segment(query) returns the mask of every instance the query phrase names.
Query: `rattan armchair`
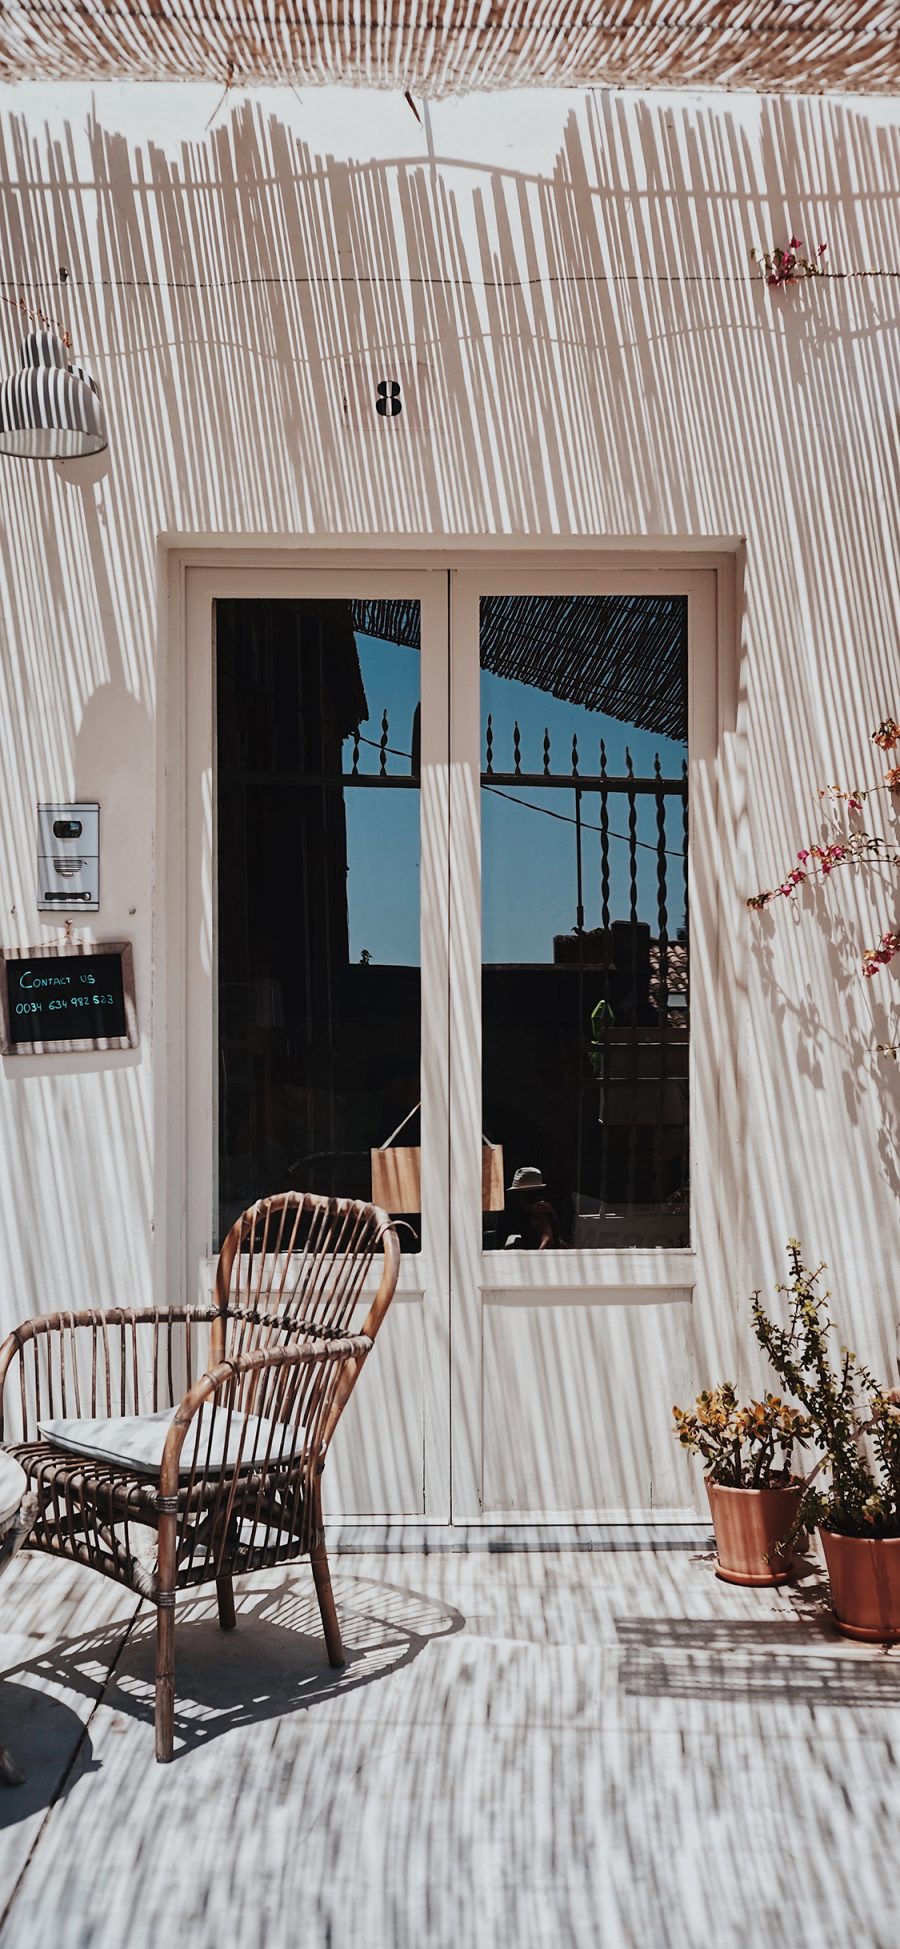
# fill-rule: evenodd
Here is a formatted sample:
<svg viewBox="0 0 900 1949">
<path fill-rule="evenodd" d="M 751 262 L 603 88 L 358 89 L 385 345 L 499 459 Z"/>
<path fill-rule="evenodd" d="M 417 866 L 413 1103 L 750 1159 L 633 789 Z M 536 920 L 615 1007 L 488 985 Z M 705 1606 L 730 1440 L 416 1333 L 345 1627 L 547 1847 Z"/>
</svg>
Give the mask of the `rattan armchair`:
<svg viewBox="0 0 900 1949">
<path fill-rule="evenodd" d="M 370 1204 L 290 1192 L 262 1200 L 233 1224 L 220 1253 L 211 1306 L 94 1310 L 36 1317 L 14 1330 L 0 1351 L 0 1439 L 25 1469 L 38 1506 L 26 1547 L 80 1562 L 131 1588 L 156 1605 L 156 1757 L 167 1762 L 173 1753 L 175 1604 L 177 1591 L 215 1580 L 221 1628 L 235 1626 L 233 1576 L 309 1556 L 331 1666 L 345 1663 L 323 1534 L 321 1477 L 334 1432 L 396 1287 L 400 1251 L 388 1215 Z M 161 1450 L 153 1464 L 102 1457 L 123 1432 Z M 355 1312 L 367 1296 L 371 1300 L 360 1333 L 351 1332 Z"/>
</svg>

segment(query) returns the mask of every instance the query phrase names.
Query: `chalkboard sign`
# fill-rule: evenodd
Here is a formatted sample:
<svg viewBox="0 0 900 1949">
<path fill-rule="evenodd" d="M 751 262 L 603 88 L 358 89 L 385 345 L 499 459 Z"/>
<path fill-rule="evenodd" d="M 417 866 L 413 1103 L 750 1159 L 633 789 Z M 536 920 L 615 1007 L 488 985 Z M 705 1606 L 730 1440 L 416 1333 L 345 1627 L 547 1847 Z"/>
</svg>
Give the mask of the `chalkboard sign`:
<svg viewBox="0 0 900 1949">
<path fill-rule="evenodd" d="M 44 945 L 31 951 L 0 950 L 0 1047 L 4 1055 L 58 1053 L 91 1049 L 114 1050 L 138 1045 L 131 943 L 121 942 L 93 944 L 67 942 L 61 947 Z"/>
</svg>

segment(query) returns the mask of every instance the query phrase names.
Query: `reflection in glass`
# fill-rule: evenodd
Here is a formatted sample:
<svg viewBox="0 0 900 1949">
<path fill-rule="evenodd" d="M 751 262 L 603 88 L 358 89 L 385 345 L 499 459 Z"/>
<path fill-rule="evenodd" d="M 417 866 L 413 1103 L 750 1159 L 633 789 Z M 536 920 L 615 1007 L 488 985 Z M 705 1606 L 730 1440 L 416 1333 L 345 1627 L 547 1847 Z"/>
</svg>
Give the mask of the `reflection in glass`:
<svg viewBox="0 0 900 1949">
<path fill-rule="evenodd" d="M 216 614 L 217 738 L 219 1147 L 218 1236 L 259 1195 L 289 1187 L 369 1199 L 381 1165 L 373 1155 L 403 1120 L 401 1190 L 418 1236 L 418 1107 L 420 1095 L 419 808 L 418 770 L 419 640 L 418 604 L 274 601 L 219 601 Z"/>
<path fill-rule="evenodd" d="M 687 599 L 489 597 L 481 603 L 483 910 L 483 1114 L 485 1131 L 504 1148 L 506 1204 L 485 1219 L 485 1246 L 525 1249 L 689 1244 L 687 801 Z"/>
</svg>

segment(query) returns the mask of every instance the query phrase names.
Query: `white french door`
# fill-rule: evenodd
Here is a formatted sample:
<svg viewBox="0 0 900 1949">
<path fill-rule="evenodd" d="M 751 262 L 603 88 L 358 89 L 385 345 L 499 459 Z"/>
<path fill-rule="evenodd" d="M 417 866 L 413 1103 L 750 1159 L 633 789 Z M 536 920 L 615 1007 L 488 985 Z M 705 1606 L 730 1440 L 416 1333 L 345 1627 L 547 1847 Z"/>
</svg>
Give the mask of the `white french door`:
<svg viewBox="0 0 900 1949">
<path fill-rule="evenodd" d="M 221 1232 L 243 1202 L 288 1183 L 368 1194 L 371 1153 L 390 1139 L 420 1163 L 420 1209 L 407 1213 L 399 1294 L 329 1465 L 328 1513 L 350 1519 L 516 1522 L 688 1514 L 691 1488 L 667 1428 L 670 1406 L 693 1382 L 693 1293 L 716 1232 L 717 1056 L 712 1021 L 688 1043 L 686 958 L 708 984 L 715 955 L 716 911 L 696 890 L 714 880 L 716 731 L 715 575 L 708 571 L 526 567 L 520 560 L 461 567 L 189 567 L 184 581 L 184 663 L 170 702 L 171 739 L 183 736 L 184 824 L 172 827 L 169 1016 L 186 1024 L 170 1073 L 170 1197 L 183 1159 L 183 1251 L 190 1286 L 207 1291 Z M 614 707 L 630 711 L 638 724 L 621 778 L 588 745 L 598 725 L 614 743 Z M 670 763 L 639 764 L 657 713 Z M 542 1179 L 538 1210 L 511 1187 L 523 1170 Z M 682 703 L 673 631 L 682 611 L 685 657 Z M 689 772 L 691 881 L 686 874 Z"/>
<path fill-rule="evenodd" d="M 331 1515 L 448 1521 L 450 1513 L 449 1356 L 449 1102 L 448 1061 L 449 674 L 447 577 L 439 571 L 221 569 L 194 569 L 187 574 L 185 698 L 187 807 L 184 923 L 187 1115 L 186 1249 L 189 1281 L 208 1291 L 220 1238 L 238 1210 L 255 1197 L 286 1186 L 369 1195 L 371 1155 L 409 1114 L 421 1170 L 420 1209 L 406 1215 L 399 1289 L 378 1352 L 349 1407 L 329 1469 L 328 1504 Z M 393 645 L 378 635 L 399 618 L 408 642 Z"/>
<path fill-rule="evenodd" d="M 693 1299 L 701 1265 L 716 1280 L 719 1058 L 714 1010 L 704 1011 L 699 1035 L 687 1038 L 687 942 L 697 985 L 714 992 L 717 922 L 715 750 L 717 737 L 716 576 L 710 571 L 586 571 L 566 562 L 547 570 L 513 563 L 460 570 L 451 575 L 451 1083 L 452 1507 L 456 1522 L 589 1521 L 691 1514 L 691 1482 L 671 1435 L 671 1403 L 692 1390 L 696 1344 Z M 482 1212 L 481 1131 L 503 1143 L 506 1186 L 520 1165 L 540 1172 L 559 1207 L 560 1243 L 505 1246 Z M 568 1041 L 553 1042 L 556 1015 L 572 1006 L 565 989 L 580 991 L 580 1026 Z M 645 999 L 626 993 L 639 959 L 634 942 L 648 946 Z M 598 725 L 607 732 L 610 769 L 600 772 Z M 551 1070 L 570 1057 L 572 1071 L 559 1091 Z M 625 739 L 647 750 L 644 776 Z M 623 756 L 615 776 L 616 724 Z M 689 786 L 691 879 L 687 880 Z"/>
</svg>

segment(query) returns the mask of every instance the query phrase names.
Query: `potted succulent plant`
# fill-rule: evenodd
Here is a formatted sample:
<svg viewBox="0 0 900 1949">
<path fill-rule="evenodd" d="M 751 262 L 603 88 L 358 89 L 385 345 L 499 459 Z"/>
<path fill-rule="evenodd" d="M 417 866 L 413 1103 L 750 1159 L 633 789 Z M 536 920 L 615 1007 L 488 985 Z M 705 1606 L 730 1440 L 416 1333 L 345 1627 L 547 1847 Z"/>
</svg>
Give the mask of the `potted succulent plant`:
<svg viewBox="0 0 900 1949">
<path fill-rule="evenodd" d="M 835 1622 L 843 1634 L 868 1642 L 900 1643 L 900 1390 L 885 1389 L 847 1348 L 834 1349 L 834 1327 L 828 1312 L 829 1293 L 819 1288 L 824 1265 L 811 1272 L 804 1263 L 798 1240 L 789 1243 L 791 1282 L 777 1289 L 790 1297 L 788 1327 L 773 1324 L 756 1294 L 752 1302 L 754 1329 L 784 1387 L 803 1407 L 822 1455 L 804 1484 L 792 1531 L 817 1527 L 828 1571 Z"/>
<path fill-rule="evenodd" d="M 684 1448 L 698 1454 L 703 1464 L 717 1550 L 719 1578 L 740 1585 L 774 1585 L 785 1581 L 792 1569 L 792 1541 L 798 1532 L 796 1519 L 803 1488 L 791 1475 L 790 1462 L 794 1444 L 805 1444 L 811 1428 L 807 1417 L 770 1394 L 741 1406 L 733 1383 L 725 1382 L 698 1395 L 693 1411 L 673 1407 L 676 1437 Z"/>
</svg>

